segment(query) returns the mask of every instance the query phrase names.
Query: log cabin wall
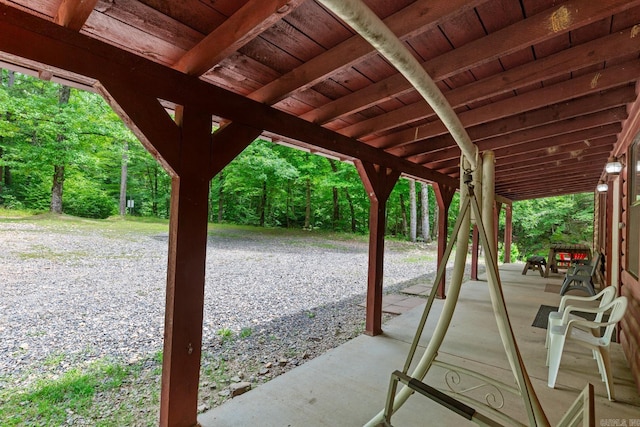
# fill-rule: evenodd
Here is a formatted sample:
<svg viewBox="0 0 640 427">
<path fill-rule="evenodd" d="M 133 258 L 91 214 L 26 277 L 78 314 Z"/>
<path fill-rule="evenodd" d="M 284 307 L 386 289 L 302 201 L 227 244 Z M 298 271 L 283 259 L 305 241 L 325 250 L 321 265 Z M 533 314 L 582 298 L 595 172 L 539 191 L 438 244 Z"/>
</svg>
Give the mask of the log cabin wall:
<svg viewBox="0 0 640 427">
<path fill-rule="evenodd" d="M 629 117 L 623 128 L 618 143 L 613 151 L 624 165 L 623 169 L 620 174 L 620 194 L 607 193 L 607 197 L 621 197 L 620 218 L 614 218 L 612 222 L 613 226 L 618 226 L 618 220 L 621 224 L 620 241 L 620 294 L 629 297 L 629 305 L 626 313 L 619 326 L 619 339 L 634 377 L 638 391 L 640 392 L 640 250 L 637 245 L 640 240 L 640 200 L 637 195 L 640 184 L 636 165 L 640 159 L 640 106 L 637 101 L 629 106 Z M 603 223 L 599 219 L 606 209 L 606 197 L 596 197 L 596 206 L 594 224 L 594 239 L 599 241 L 597 227 Z"/>
</svg>

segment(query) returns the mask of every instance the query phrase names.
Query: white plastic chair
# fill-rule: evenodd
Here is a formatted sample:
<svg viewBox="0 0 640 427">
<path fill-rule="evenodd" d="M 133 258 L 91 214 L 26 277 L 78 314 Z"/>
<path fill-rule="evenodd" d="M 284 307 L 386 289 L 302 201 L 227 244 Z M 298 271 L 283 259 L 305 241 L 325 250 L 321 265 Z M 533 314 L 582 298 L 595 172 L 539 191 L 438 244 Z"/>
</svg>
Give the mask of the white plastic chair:
<svg viewBox="0 0 640 427">
<path fill-rule="evenodd" d="M 600 300 L 599 307 L 601 307 L 611 302 L 616 297 L 617 291 L 617 287 L 612 285 L 605 288 L 595 295 L 587 297 L 583 296 L 566 295 L 561 298 L 561 301 L 557 311 L 550 312 L 548 318 L 547 331 L 545 343 L 545 348 L 549 348 L 550 331 L 553 326 L 557 326 L 561 324 L 563 313 L 568 303 L 572 304 L 577 303 L 582 306 L 582 304 L 587 304 L 594 301 Z M 601 322 L 604 313 L 603 312 L 596 314 L 594 321 Z M 578 319 L 579 315 L 571 314 L 569 318 Z M 574 312 L 579 311 L 579 307 L 576 306 Z"/>
<path fill-rule="evenodd" d="M 560 325 L 554 326 L 550 329 L 550 341 L 547 362 L 549 367 L 548 380 L 548 386 L 554 388 L 565 343 L 571 341 L 579 345 L 595 351 L 596 359 L 601 376 L 606 385 L 609 400 L 615 400 L 612 375 L 610 363 L 609 350 L 612 335 L 616 325 L 623 317 L 627 307 L 628 301 L 624 295 L 601 307 L 593 308 L 575 307 L 569 306 L 565 308 Z M 578 311 L 597 314 L 610 311 L 609 318 L 606 322 L 589 321 L 582 318 L 571 318 L 571 311 Z M 600 335 L 601 327 L 605 327 L 604 333 Z M 578 328 L 590 329 L 591 333 L 586 331 Z M 595 336 L 597 330 L 599 336 Z"/>
</svg>

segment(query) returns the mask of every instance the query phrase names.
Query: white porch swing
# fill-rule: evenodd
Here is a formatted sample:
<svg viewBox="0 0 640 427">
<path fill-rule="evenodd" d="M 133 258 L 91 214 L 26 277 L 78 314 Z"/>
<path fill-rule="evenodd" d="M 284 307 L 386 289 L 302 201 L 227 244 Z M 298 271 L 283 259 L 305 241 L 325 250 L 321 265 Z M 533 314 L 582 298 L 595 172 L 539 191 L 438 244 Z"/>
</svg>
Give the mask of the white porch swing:
<svg viewBox="0 0 640 427">
<path fill-rule="evenodd" d="M 391 425 L 391 417 L 413 393 L 417 392 L 435 401 L 456 413 L 480 425 L 490 426 L 513 425 L 546 426 L 550 425 L 532 386 L 521 357 L 508 316 L 497 266 L 497 249 L 493 237 L 494 173 L 495 155 L 489 151 L 481 157 L 458 118 L 434 82 L 404 45 L 367 6 L 359 0 L 318 0 L 355 30 L 404 75 L 435 111 L 453 136 L 462 152 L 460 193 L 461 197 L 460 212 L 453 231 L 457 236 L 457 248 L 449 293 L 432 336 L 421 358 L 413 371 L 408 373 L 436 294 L 431 291 L 403 369 L 392 373 L 386 407 L 368 422 L 366 426 Z M 437 359 L 438 351 L 447 332 L 459 297 L 466 260 L 470 229 L 472 221 L 477 225 L 481 243 L 485 248 L 489 290 L 498 329 L 516 385 L 509 385 L 479 373 L 447 364 Z M 515 419 L 488 404 L 462 394 L 446 393 L 424 383 L 425 376 L 432 366 L 441 366 L 470 376 L 521 398 L 528 418 L 526 423 Z M 593 403 L 593 386 L 589 384 L 559 422 L 558 426 L 594 426 Z M 439 267 L 435 283 L 439 283 L 452 250 L 454 239 L 450 239 L 445 252 L 445 258 Z M 405 384 L 397 393 L 398 382 Z M 477 405 L 477 409 L 467 405 Z"/>
</svg>

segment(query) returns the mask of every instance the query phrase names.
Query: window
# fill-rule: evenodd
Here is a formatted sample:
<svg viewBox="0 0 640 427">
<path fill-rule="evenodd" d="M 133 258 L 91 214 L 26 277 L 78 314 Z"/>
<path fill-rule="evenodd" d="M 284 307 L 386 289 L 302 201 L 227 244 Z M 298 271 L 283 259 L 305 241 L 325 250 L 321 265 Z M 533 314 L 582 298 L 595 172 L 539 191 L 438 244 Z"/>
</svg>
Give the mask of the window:
<svg viewBox="0 0 640 427">
<path fill-rule="evenodd" d="M 629 205 L 627 231 L 627 271 L 637 278 L 640 277 L 640 217 L 640 139 L 636 137 L 636 140 L 631 147 L 628 158 L 630 159 L 627 169 L 628 173 Z"/>
</svg>

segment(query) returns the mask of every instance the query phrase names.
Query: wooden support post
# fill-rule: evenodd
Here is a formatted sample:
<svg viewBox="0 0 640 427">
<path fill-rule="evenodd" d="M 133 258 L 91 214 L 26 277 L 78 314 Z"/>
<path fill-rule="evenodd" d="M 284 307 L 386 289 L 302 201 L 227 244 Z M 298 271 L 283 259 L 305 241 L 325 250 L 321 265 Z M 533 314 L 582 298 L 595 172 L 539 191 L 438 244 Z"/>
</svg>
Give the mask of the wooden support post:
<svg viewBox="0 0 640 427">
<path fill-rule="evenodd" d="M 448 213 L 451 202 L 456 190 L 455 188 L 442 184 L 434 183 L 433 187 L 438 207 L 438 232 L 437 255 L 437 261 L 439 266 L 444 260 L 444 254 L 447 243 L 448 225 Z M 437 298 L 443 299 L 446 297 L 445 290 L 446 274 L 443 274 L 441 281 L 436 286 Z"/>
<path fill-rule="evenodd" d="M 177 106 L 174 123 L 155 98 L 125 87 L 117 81 L 95 85 L 98 90 L 142 141 L 145 146 L 171 174 L 172 179 L 163 362 L 159 425 L 164 426 L 193 426 L 197 424 L 197 409 L 202 337 L 207 229 L 209 181 L 260 134 L 260 130 L 234 123 L 224 126 L 212 136 L 212 119 L 210 114 L 190 107 Z"/>
<path fill-rule="evenodd" d="M 502 206 L 501 202 L 496 201 L 494 204 L 494 233 L 495 247 L 498 248 L 498 244 L 499 224 L 499 219 Z M 496 257 L 497 257 L 497 252 L 496 253 Z M 497 258 L 496 259 L 498 262 Z"/>
<path fill-rule="evenodd" d="M 605 220 L 604 221 L 605 226 L 604 239 L 604 250 L 605 252 L 603 261 L 604 263 L 604 275 L 601 287 L 603 288 L 608 284 L 615 284 L 611 282 L 613 261 L 613 227 L 618 225 L 618 219 L 613 218 L 614 206 L 614 198 L 621 196 L 618 194 L 614 194 L 614 184 L 615 178 L 610 177 L 607 181 L 608 189 L 606 193 L 606 209 L 604 213 Z M 597 271 L 595 276 L 598 277 Z"/>
<path fill-rule="evenodd" d="M 479 245 L 479 238 L 478 229 L 476 225 L 474 225 L 472 231 L 472 245 L 471 256 L 472 254 L 471 261 L 471 280 L 478 280 L 478 267 Z"/>
<path fill-rule="evenodd" d="M 368 280 L 366 304 L 366 313 L 365 334 L 373 336 L 381 334 L 382 312 L 383 273 L 384 253 L 384 241 L 386 221 L 386 203 L 390 194 L 399 178 L 400 173 L 384 167 L 365 162 L 355 161 L 356 167 L 367 192 L 370 202 L 369 227 L 369 257 Z"/>
<path fill-rule="evenodd" d="M 197 408 L 203 317 L 209 182 L 210 178 L 211 118 L 209 114 L 186 107 L 176 109 L 176 121 L 181 128 L 179 164 L 174 167 L 178 175 L 172 178 L 165 322 L 160 418 L 160 426 L 192 426 L 197 424 Z"/>
<path fill-rule="evenodd" d="M 513 227 L 512 222 L 512 205 L 505 205 L 505 211 L 506 215 L 505 220 L 504 250 L 504 263 L 506 264 L 511 263 L 511 257 L 512 231 Z"/>
</svg>

